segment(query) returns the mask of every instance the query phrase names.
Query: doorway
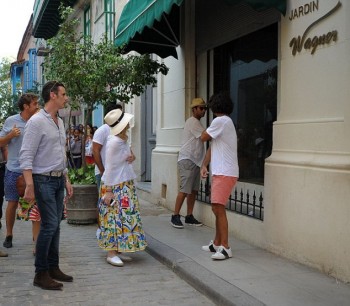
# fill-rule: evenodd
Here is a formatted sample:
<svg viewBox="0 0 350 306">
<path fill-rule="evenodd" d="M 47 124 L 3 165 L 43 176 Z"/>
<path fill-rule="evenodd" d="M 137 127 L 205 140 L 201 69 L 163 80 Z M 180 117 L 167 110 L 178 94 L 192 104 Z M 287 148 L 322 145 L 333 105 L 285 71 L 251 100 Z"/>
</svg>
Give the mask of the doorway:
<svg viewBox="0 0 350 306">
<path fill-rule="evenodd" d="M 155 130 L 153 124 L 154 120 L 153 99 L 153 86 L 147 86 L 145 92 L 141 96 L 141 181 L 146 182 L 151 182 L 152 157 L 152 151 L 156 145 L 156 135 Z"/>
</svg>

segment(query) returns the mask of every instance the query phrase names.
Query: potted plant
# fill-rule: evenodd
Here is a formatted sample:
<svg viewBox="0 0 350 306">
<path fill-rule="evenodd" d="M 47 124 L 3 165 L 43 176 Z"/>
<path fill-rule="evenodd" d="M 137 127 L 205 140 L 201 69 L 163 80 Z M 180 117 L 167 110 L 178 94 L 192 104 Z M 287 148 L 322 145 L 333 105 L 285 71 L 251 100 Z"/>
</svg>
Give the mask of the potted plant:
<svg viewBox="0 0 350 306">
<path fill-rule="evenodd" d="M 68 176 L 70 180 L 74 190 L 73 195 L 67 202 L 67 222 L 70 224 L 77 224 L 79 225 L 96 223 L 97 219 L 97 210 L 98 192 L 95 179 L 94 165 L 88 165 L 78 169 L 72 168 L 68 170 Z"/>
</svg>

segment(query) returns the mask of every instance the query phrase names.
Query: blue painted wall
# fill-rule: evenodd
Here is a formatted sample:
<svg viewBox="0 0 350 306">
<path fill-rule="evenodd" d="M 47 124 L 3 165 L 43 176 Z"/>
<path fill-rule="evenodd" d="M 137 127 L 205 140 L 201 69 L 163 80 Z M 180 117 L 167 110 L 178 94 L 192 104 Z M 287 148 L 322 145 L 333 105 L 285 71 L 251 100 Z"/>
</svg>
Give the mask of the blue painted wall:
<svg viewBox="0 0 350 306">
<path fill-rule="evenodd" d="M 93 112 L 93 116 L 92 125 L 95 126 L 99 127 L 104 124 L 103 119 L 103 107 L 102 105 L 98 105 L 96 109 Z"/>
<path fill-rule="evenodd" d="M 18 84 L 20 84 L 20 89 L 24 92 L 31 90 L 35 87 L 35 82 L 37 82 L 37 59 L 36 52 L 35 48 L 28 50 L 28 60 L 17 64 L 12 64 L 11 75 L 12 93 L 15 94 L 17 93 L 16 86 Z"/>
</svg>

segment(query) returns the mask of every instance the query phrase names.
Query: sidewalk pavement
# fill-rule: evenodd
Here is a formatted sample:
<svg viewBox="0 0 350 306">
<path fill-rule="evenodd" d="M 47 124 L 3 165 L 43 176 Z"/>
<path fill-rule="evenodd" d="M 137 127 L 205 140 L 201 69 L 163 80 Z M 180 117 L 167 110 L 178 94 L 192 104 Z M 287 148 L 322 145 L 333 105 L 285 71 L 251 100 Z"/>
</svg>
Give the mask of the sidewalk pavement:
<svg viewBox="0 0 350 306">
<path fill-rule="evenodd" d="M 282 258 L 238 240 L 231 236 L 230 243 L 233 253 L 233 258 L 222 261 L 212 261 L 210 253 L 202 251 L 201 246 L 207 244 L 214 235 L 214 229 L 205 226 L 199 227 L 186 226 L 182 229 L 173 228 L 169 222 L 172 212 L 161 206 L 143 200 L 141 195 L 140 203 L 142 220 L 148 242 L 147 252 L 167 266 L 161 264 L 145 252 L 134 253 L 132 263 L 127 263 L 121 268 L 113 268 L 105 262 L 105 254 L 97 246 L 95 235 L 97 225 L 83 226 L 72 226 L 63 221 L 61 228 L 61 267 L 63 271 L 74 276 L 75 282 L 64 284 L 64 291 L 50 292 L 32 286 L 34 272 L 31 237 L 31 223 L 16 220 L 14 238 L 14 247 L 10 249 L 2 248 L 5 232 L 5 227 L 0 232 L 0 249 L 9 253 L 9 257 L 0 259 L 0 305 L 62 305 L 66 304 L 79 305 L 174 305 L 178 304 L 195 306 L 202 305 L 211 305 L 210 301 L 192 288 L 196 289 L 217 305 L 237 305 L 306 306 L 312 305 L 323 306 L 341 306 L 350 305 L 350 285 L 342 283 L 315 270 Z M 192 286 L 190 286 L 174 275 L 166 266 Z"/>
<path fill-rule="evenodd" d="M 238 240 L 231 236 L 229 238 L 234 257 L 223 261 L 215 261 L 210 258 L 211 254 L 201 250 L 201 246 L 207 244 L 214 236 L 214 229 L 205 226 L 197 227 L 185 225 L 183 217 L 184 229 L 173 228 L 170 223 L 171 211 L 159 206 L 159 211 L 157 215 L 143 214 L 143 211 L 147 212 L 147 208 L 155 205 L 141 199 L 141 214 L 149 245 L 146 251 L 165 264 L 196 289 L 206 295 L 218 305 L 258 305 L 281 306 L 307 306 L 311 305 L 324 306 L 350 306 L 350 285 L 341 282 L 318 271 L 275 255 L 269 252 Z"/>
<path fill-rule="evenodd" d="M 4 226 L 0 231 L 0 250 L 8 252 L 9 256 L 0 258 L 0 306 L 30 306 L 34 305 L 57 306 L 65 305 L 102 306 L 128 305 L 139 306 L 170 306 L 177 305 L 180 300 L 182 306 L 210 306 L 215 304 L 187 283 L 166 266 L 158 261 L 146 252 L 138 252 L 131 254 L 132 262 L 125 262 L 123 267 L 114 267 L 106 262 L 106 252 L 98 247 L 96 236 L 97 224 L 87 225 L 70 225 L 65 221 L 61 222 L 60 261 L 60 268 L 66 273 L 74 277 L 74 281 L 70 283 L 64 283 L 63 290 L 55 291 L 42 290 L 38 287 L 33 286 L 34 270 L 34 257 L 32 253 L 33 244 L 31 237 L 31 222 L 17 220 L 14 227 L 13 247 L 8 249 L 2 247 L 6 232 Z M 147 212 L 154 215 L 154 210 L 150 204 Z M 5 203 L 4 212 L 8 203 Z"/>
</svg>

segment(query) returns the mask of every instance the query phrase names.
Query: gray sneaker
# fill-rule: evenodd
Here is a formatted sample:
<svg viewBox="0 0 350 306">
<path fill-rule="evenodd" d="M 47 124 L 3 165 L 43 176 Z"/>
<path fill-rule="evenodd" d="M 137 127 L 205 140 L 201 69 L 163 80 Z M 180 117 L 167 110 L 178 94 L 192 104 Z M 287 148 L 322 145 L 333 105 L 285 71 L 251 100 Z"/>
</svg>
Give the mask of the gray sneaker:
<svg viewBox="0 0 350 306">
<path fill-rule="evenodd" d="M 171 219 L 171 223 L 173 227 L 178 228 L 182 228 L 184 227 L 182 221 L 181 223 L 180 215 L 172 215 Z"/>
</svg>

